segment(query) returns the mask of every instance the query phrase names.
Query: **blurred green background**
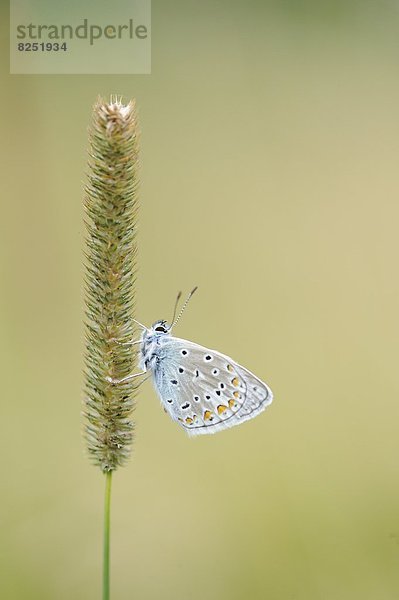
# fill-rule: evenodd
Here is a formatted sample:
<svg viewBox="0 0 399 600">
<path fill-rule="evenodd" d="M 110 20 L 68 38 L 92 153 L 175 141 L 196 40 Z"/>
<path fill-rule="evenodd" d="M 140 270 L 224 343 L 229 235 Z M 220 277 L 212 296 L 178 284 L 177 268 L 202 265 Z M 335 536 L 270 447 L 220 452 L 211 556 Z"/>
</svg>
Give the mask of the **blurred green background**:
<svg viewBox="0 0 399 600">
<path fill-rule="evenodd" d="M 141 389 L 135 413 L 136 438 L 132 462 L 114 477 L 112 517 L 112 586 L 114 599 L 391 600 L 399 597 L 398 316 L 399 9 L 395 1 L 169 1 L 154 0 L 152 14 L 153 64 L 150 76 L 8 76 L 8 8 L 2 2 L 1 151 L 1 361 L 2 369 L 1 442 L 2 446 L 0 596 L 9 599 L 96 599 L 100 597 L 103 476 L 87 462 L 81 437 L 82 353 L 82 185 L 86 165 L 87 127 L 96 95 L 120 94 L 137 99 L 142 133 L 139 254 L 140 270 L 137 317 L 146 324 L 170 316 L 177 291 L 200 286 L 175 333 L 227 353 L 265 379 L 275 391 L 275 403 L 256 420 L 215 435 L 191 440 L 164 414 L 149 381 Z"/>
</svg>

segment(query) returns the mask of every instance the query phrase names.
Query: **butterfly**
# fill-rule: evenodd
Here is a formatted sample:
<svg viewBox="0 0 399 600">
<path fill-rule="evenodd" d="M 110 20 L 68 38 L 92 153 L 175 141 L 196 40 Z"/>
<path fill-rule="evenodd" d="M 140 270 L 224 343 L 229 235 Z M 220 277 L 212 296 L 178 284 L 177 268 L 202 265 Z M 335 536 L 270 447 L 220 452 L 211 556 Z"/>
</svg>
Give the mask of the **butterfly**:
<svg viewBox="0 0 399 600">
<path fill-rule="evenodd" d="M 141 372 L 124 378 L 121 382 L 150 372 L 157 392 L 166 412 L 191 435 L 214 433 L 239 424 L 255 417 L 271 404 L 274 395 L 268 385 L 229 357 L 219 352 L 171 335 L 172 327 L 177 323 L 189 300 L 197 288 L 193 289 L 176 319 L 169 326 L 166 320 L 158 320 L 149 328 L 136 321 L 143 329 L 140 344 L 140 362 Z M 175 313 L 180 294 L 176 300 Z"/>
</svg>

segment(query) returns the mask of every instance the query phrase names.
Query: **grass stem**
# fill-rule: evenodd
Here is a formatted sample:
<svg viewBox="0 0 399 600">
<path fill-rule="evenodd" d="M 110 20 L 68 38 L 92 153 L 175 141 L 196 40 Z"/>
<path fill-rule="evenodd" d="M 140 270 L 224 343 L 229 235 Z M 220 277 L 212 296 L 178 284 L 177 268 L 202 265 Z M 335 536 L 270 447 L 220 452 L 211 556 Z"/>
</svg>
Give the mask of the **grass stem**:
<svg viewBox="0 0 399 600">
<path fill-rule="evenodd" d="M 106 481 L 105 486 L 104 511 L 104 527 L 103 550 L 103 600 L 109 600 L 110 596 L 110 518 L 111 496 L 112 470 L 105 473 L 105 477 Z"/>
</svg>

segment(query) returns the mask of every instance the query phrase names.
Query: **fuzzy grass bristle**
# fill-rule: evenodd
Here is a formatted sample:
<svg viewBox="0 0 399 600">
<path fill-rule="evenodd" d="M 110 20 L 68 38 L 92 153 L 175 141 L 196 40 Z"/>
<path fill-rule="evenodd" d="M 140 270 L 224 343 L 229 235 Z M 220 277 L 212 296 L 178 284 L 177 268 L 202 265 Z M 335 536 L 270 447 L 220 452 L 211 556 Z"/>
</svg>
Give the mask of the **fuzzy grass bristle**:
<svg viewBox="0 0 399 600">
<path fill-rule="evenodd" d="M 89 132 L 89 165 L 84 203 L 86 215 L 85 290 L 86 313 L 85 328 L 85 349 L 84 428 L 88 451 L 93 462 L 105 472 L 112 471 L 125 463 L 130 456 L 133 438 L 132 412 L 137 384 L 133 379 L 116 385 L 109 380 L 120 380 L 133 372 L 136 362 L 136 346 L 126 345 L 134 336 L 133 322 L 135 301 L 136 257 L 138 162 L 139 138 L 135 103 L 122 104 L 116 97 L 107 102 L 99 98 L 94 107 L 91 126 Z"/>
</svg>

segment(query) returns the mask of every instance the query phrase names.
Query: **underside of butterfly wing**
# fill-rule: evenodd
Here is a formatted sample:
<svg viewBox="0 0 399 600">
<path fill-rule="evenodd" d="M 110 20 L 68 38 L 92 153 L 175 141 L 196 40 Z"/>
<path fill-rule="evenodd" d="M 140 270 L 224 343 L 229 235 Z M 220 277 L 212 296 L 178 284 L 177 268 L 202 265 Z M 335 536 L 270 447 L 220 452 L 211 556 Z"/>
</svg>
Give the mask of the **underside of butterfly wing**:
<svg viewBox="0 0 399 600">
<path fill-rule="evenodd" d="M 153 370 L 154 383 L 163 405 L 172 418 L 176 421 L 191 435 L 214 433 L 253 418 L 261 412 L 272 402 L 273 396 L 269 387 L 252 373 L 221 353 L 181 339 L 170 336 L 163 342 L 158 354 L 159 359 Z"/>
</svg>

